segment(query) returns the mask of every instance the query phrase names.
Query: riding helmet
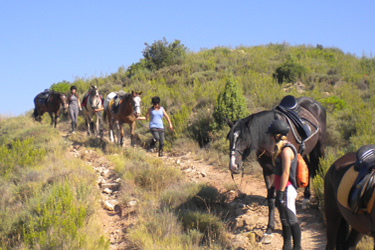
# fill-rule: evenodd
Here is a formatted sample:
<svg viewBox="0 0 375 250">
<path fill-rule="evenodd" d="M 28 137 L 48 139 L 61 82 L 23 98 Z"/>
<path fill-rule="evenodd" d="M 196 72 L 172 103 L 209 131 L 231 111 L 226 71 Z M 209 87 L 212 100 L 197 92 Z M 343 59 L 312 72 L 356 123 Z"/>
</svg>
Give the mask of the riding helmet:
<svg viewBox="0 0 375 250">
<path fill-rule="evenodd" d="M 266 132 L 266 133 L 275 134 L 287 135 L 289 132 L 289 127 L 287 123 L 283 120 L 274 120 L 269 126 L 267 131 Z"/>
<path fill-rule="evenodd" d="M 71 92 L 74 88 L 76 90 L 78 89 L 74 86 L 71 86 L 70 89 Z"/>
<path fill-rule="evenodd" d="M 160 98 L 158 96 L 154 96 L 152 99 L 152 104 L 154 104 L 154 105 L 158 103 L 160 103 Z"/>
</svg>

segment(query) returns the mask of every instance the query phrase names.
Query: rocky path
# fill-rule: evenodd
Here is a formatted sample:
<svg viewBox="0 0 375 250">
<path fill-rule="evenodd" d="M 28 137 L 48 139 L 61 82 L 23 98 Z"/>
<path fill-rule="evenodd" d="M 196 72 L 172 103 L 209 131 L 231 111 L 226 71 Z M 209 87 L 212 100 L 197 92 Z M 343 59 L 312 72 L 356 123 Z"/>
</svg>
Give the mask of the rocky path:
<svg viewBox="0 0 375 250">
<path fill-rule="evenodd" d="M 265 203 L 266 191 L 265 185 L 261 177 L 255 177 L 252 175 L 245 175 L 241 183 L 240 176 L 236 176 L 235 181 L 240 187 L 243 194 L 239 199 L 238 192 L 232 191 L 234 197 L 236 197 L 229 205 L 231 209 L 230 219 L 232 220 L 233 228 L 231 236 L 235 246 L 240 249 L 281 249 L 282 245 L 281 229 L 281 225 L 276 211 L 276 230 L 270 244 L 263 244 L 259 242 L 262 235 L 265 230 L 267 223 L 268 208 Z M 119 206 L 118 195 L 118 189 L 121 181 L 113 170 L 111 165 L 105 156 L 100 155 L 93 150 L 88 149 L 79 144 L 72 144 L 69 151 L 72 157 L 77 157 L 82 159 L 96 171 L 97 175 L 97 183 L 101 193 L 101 207 L 103 208 L 100 213 L 103 229 L 110 240 L 110 250 L 130 249 L 126 241 L 126 233 L 136 221 L 134 210 L 137 201 L 129 201 L 126 206 Z M 190 181 L 198 183 L 207 183 L 215 187 L 221 192 L 225 192 L 229 185 L 234 185 L 229 173 L 227 170 L 221 170 L 202 161 L 197 161 L 189 153 L 183 156 L 174 156 L 166 154 L 165 163 L 180 169 L 187 176 Z M 325 230 L 321 213 L 318 209 L 316 204 L 312 204 L 309 208 L 302 210 L 301 208 L 302 194 L 300 189 L 297 204 L 297 212 L 302 231 L 302 245 L 304 250 L 311 249 L 324 249 L 326 241 Z M 68 137 L 68 131 L 63 131 L 63 136 Z M 125 141 L 125 145 L 130 145 L 130 141 Z M 157 157 L 156 153 L 152 156 Z"/>
</svg>

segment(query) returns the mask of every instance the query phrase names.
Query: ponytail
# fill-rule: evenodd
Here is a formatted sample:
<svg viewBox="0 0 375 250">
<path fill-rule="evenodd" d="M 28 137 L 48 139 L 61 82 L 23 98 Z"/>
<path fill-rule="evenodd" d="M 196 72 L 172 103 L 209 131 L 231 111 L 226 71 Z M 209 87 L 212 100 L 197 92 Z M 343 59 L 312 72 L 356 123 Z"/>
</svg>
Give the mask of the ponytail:
<svg viewBox="0 0 375 250">
<path fill-rule="evenodd" d="M 277 134 L 273 135 L 275 136 L 276 141 L 274 153 L 272 157 L 272 164 L 275 168 L 275 161 L 278 156 L 281 152 L 282 149 L 286 142 L 287 137 L 286 136 L 286 135 Z"/>
</svg>

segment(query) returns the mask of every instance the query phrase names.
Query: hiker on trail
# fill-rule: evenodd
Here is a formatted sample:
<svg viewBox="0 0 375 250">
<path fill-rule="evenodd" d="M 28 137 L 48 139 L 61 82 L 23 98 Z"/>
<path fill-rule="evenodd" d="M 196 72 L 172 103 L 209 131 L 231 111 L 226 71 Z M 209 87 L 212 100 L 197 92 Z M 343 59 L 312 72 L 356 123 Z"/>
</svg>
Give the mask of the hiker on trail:
<svg viewBox="0 0 375 250">
<path fill-rule="evenodd" d="M 169 117 L 165 110 L 161 105 L 160 107 L 160 99 L 157 95 L 152 98 L 152 105 L 153 105 L 148 111 L 145 117 L 139 117 L 136 119 L 141 120 L 147 120 L 151 116 L 149 125 L 150 131 L 153 137 L 150 143 L 149 150 L 150 152 L 154 152 L 155 146 L 158 141 L 159 141 L 159 157 L 163 156 L 164 136 L 164 131 L 163 118 L 164 116 L 167 120 L 169 125 L 170 130 L 173 131 L 173 127 Z"/>
<path fill-rule="evenodd" d="M 276 190 L 276 205 L 278 208 L 282 225 L 282 232 L 284 243 L 282 250 L 301 250 L 301 231 L 296 214 L 296 207 L 297 187 L 295 175 L 296 175 L 297 161 L 297 152 L 295 148 L 291 143 L 287 141 L 287 135 L 289 132 L 289 127 L 284 120 L 275 120 L 270 124 L 266 133 L 269 133 L 276 144 L 275 151 L 272 159 L 274 167 L 274 186 Z M 292 249 L 292 243 L 291 238 L 293 237 L 294 246 Z"/>
<path fill-rule="evenodd" d="M 79 113 L 79 111 L 82 111 L 81 105 L 79 97 L 76 92 L 76 90 L 77 90 L 75 86 L 71 86 L 70 89 L 71 92 L 68 97 L 69 108 L 68 108 L 70 119 L 71 119 L 72 133 L 75 133 L 75 129 L 77 125 L 77 121 Z"/>
</svg>

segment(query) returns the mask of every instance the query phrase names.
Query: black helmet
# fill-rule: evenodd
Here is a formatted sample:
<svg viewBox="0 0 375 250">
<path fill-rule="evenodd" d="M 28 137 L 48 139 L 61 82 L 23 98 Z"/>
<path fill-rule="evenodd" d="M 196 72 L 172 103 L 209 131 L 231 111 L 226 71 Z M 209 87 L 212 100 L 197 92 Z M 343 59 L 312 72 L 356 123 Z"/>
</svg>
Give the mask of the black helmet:
<svg viewBox="0 0 375 250">
<path fill-rule="evenodd" d="M 287 123 L 283 120 L 274 120 L 269 126 L 267 131 L 266 132 L 266 133 L 275 134 L 287 135 L 289 131 L 289 127 Z"/>
<path fill-rule="evenodd" d="M 154 105 L 158 103 L 160 103 L 160 98 L 158 96 L 154 96 L 152 99 L 152 104 L 154 104 Z"/>
<path fill-rule="evenodd" d="M 74 86 L 71 86 L 70 89 L 71 92 L 74 88 L 76 90 L 78 89 Z"/>
</svg>

